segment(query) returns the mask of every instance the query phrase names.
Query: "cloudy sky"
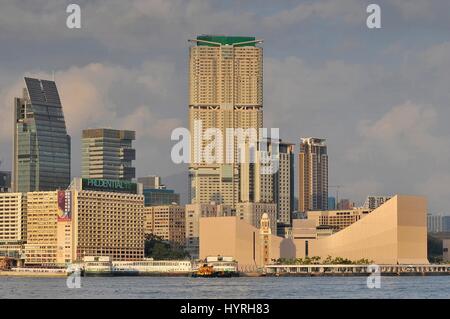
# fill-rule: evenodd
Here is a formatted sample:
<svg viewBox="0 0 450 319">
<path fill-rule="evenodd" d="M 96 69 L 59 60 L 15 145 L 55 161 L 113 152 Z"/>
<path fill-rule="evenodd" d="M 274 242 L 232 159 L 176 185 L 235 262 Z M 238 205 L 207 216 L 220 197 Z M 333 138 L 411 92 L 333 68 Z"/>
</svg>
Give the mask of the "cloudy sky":
<svg viewBox="0 0 450 319">
<path fill-rule="evenodd" d="M 187 171 L 185 167 L 172 164 L 170 158 L 170 133 L 173 128 L 187 125 L 187 76 L 188 40 L 198 34 L 253 35 L 264 40 L 264 127 L 279 127 L 284 140 L 298 143 L 301 136 L 327 137 L 330 161 L 330 185 L 344 185 L 339 194 L 361 203 L 368 194 L 418 194 L 428 196 L 430 212 L 450 212 L 450 2 L 446 0 L 320 0 L 300 1 L 244 0 L 224 1 L 188 0 L 46 0 L 0 0 L 0 158 L 3 162 L 1 169 L 11 169 L 12 109 L 13 96 L 20 95 L 24 75 L 51 78 L 54 72 L 61 96 L 69 133 L 72 137 L 72 175 L 80 174 L 80 135 L 83 128 L 100 126 L 137 130 L 137 175 L 156 174 L 164 176 L 179 176 Z M 382 11 L 382 29 L 372 31 L 366 27 L 366 6 L 372 2 L 379 3 Z M 66 5 L 77 2 L 81 7 L 82 28 L 69 30 L 66 26 Z"/>
</svg>

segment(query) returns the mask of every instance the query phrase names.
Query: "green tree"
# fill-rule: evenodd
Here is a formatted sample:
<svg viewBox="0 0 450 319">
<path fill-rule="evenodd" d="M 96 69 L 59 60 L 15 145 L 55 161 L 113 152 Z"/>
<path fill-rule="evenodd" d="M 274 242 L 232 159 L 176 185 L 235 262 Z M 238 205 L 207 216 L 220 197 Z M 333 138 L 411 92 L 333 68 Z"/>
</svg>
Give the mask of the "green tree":
<svg viewBox="0 0 450 319">
<path fill-rule="evenodd" d="M 161 238 L 152 234 L 146 235 L 145 242 L 145 250 L 144 248 L 145 257 L 150 258 L 157 260 L 167 260 L 186 259 L 190 257 L 189 253 L 184 250 L 183 248 L 165 241 Z"/>
</svg>

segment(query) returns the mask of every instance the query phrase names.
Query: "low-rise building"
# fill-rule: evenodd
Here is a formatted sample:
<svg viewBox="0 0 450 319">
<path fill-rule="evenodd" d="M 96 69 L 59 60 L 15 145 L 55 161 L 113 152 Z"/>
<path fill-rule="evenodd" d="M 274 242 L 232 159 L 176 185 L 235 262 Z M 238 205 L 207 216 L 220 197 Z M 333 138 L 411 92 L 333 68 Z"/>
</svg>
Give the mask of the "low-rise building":
<svg viewBox="0 0 450 319">
<path fill-rule="evenodd" d="M 334 258 L 339 257 L 355 261 L 362 259 L 370 260 L 378 264 L 428 264 L 427 256 L 426 199 L 422 197 L 401 195 L 397 195 L 378 208 L 341 231 L 322 237 L 318 237 L 313 234 L 308 238 L 281 238 L 264 231 L 263 227 L 255 227 L 236 217 L 213 217 L 200 219 L 200 258 L 219 255 L 233 257 L 238 263 L 240 268 L 244 270 L 253 269 L 263 266 L 279 258 L 301 258 L 317 256 L 324 260 L 329 256 Z M 310 228 L 313 233 L 316 229 L 315 222 L 306 220 L 303 227 Z M 293 233 L 296 228 L 293 224 Z"/>
<path fill-rule="evenodd" d="M 189 204 L 185 206 L 185 233 L 186 237 L 185 246 L 191 257 L 195 259 L 199 257 L 199 226 L 200 218 L 205 217 L 233 216 L 235 216 L 235 211 L 231 207 L 224 205 L 217 205 L 212 203 L 210 204 Z"/>
</svg>

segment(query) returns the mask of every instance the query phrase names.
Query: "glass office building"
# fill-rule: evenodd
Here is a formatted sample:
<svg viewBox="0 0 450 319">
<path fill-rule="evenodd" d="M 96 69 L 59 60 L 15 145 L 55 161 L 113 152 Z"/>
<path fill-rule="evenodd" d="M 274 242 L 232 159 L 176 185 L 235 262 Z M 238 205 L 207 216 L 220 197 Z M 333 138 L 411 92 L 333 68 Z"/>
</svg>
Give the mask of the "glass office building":
<svg viewBox="0 0 450 319">
<path fill-rule="evenodd" d="M 70 183 L 70 166 L 71 162 L 70 145 L 70 137 L 67 133 L 62 106 L 57 88 L 54 81 L 42 80 L 25 77 L 25 86 L 22 98 L 16 97 L 14 103 L 14 131 L 13 190 L 17 192 L 46 191 L 60 189 L 65 189 Z"/>
<path fill-rule="evenodd" d="M 173 190 L 167 189 L 145 189 L 145 187 L 143 191 L 144 197 L 144 202 L 145 206 L 156 206 L 176 204 L 179 205 L 180 203 L 180 195 Z"/>
</svg>

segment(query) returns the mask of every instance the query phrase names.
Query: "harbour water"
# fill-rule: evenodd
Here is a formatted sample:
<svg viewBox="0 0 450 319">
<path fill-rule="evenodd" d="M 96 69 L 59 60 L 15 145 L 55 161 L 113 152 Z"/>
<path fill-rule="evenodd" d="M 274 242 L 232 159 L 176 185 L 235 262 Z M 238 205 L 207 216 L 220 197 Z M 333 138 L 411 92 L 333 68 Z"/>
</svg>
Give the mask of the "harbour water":
<svg viewBox="0 0 450 319">
<path fill-rule="evenodd" d="M 380 288 L 367 288 L 367 277 L 282 277 L 234 278 L 205 278 L 169 277 L 81 277 L 81 288 L 67 288 L 66 278 L 34 278 L 0 277 L 0 298 L 111 298 L 115 299 L 134 298 L 157 298 L 168 299 L 172 298 L 191 299 L 216 298 L 246 299 L 261 298 L 311 298 L 315 299 L 328 298 L 441 298 L 450 299 L 450 276 L 419 276 L 413 277 L 381 277 Z"/>
</svg>

